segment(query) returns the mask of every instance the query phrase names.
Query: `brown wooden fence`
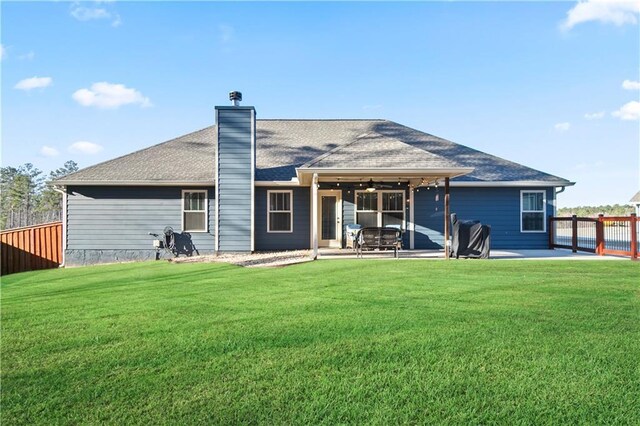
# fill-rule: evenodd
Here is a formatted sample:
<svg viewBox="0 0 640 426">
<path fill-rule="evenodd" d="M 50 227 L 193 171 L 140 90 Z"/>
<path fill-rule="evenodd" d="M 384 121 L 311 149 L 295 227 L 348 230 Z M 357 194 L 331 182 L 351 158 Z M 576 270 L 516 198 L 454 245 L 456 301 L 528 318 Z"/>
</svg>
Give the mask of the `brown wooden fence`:
<svg viewBox="0 0 640 426">
<path fill-rule="evenodd" d="M 638 260 L 640 248 L 638 244 L 639 231 L 636 214 L 628 216 L 611 216 L 607 217 L 600 215 L 596 218 L 581 218 L 576 216 L 568 217 L 549 217 L 549 249 L 560 248 L 570 249 L 574 252 L 583 251 L 604 255 L 609 254 L 629 257 L 634 260 Z"/>
<path fill-rule="evenodd" d="M 34 270 L 55 268 L 59 266 L 62 261 L 62 222 L 55 222 L 46 224 L 0 231 L 1 250 L 0 271 L 1 275 Z"/>
</svg>

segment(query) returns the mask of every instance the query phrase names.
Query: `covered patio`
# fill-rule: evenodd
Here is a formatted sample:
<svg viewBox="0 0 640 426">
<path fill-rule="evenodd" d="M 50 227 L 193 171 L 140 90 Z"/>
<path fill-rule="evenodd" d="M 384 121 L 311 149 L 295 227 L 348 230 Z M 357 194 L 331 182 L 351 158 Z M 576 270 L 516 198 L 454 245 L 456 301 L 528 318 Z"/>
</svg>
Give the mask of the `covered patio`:
<svg viewBox="0 0 640 426">
<path fill-rule="evenodd" d="M 314 259 L 318 257 L 320 249 L 340 249 L 346 246 L 345 225 L 363 222 L 359 225 L 383 227 L 392 220 L 394 211 L 402 219 L 396 218 L 395 226 L 400 225 L 404 236 L 404 248 L 415 249 L 415 202 L 414 193 L 420 189 L 443 188 L 444 239 L 448 243 L 450 232 L 450 179 L 470 173 L 474 169 L 460 167 L 407 169 L 401 168 L 358 169 L 348 168 L 318 168 L 308 167 L 297 169 L 300 185 L 310 185 L 311 213 L 311 246 Z M 366 212 L 359 212 L 358 207 L 365 197 L 370 199 L 374 195 L 377 206 Z M 400 206 L 386 212 L 383 204 L 390 203 Z M 379 216 L 363 219 L 366 213 Z M 448 250 L 443 250 L 442 254 L 448 258 Z M 343 206 L 342 202 L 351 202 L 350 206 Z M 343 194 L 353 198 L 345 200 Z M 398 194 L 397 199 L 392 198 L 392 194 Z M 386 194 L 379 197 L 373 194 Z M 385 212 L 389 215 L 388 221 Z"/>
</svg>

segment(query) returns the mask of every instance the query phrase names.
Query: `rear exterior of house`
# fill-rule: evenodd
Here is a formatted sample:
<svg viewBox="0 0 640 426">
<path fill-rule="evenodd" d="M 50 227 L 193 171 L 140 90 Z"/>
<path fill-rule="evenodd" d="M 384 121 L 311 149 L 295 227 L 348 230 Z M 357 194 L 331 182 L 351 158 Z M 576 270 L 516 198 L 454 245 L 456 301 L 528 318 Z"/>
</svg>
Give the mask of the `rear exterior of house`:
<svg viewBox="0 0 640 426">
<path fill-rule="evenodd" d="M 64 215 L 65 264 L 74 265 L 156 258 L 151 233 L 160 233 L 168 225 L 175 231 L 177 251 L 182 255 L 339 247 L 346 247 L 348 225 L 400 227 L 403 231 L 403 247 L 410 249 L 443 249 L 445 245 L 445 193 L 449 193 L 450 211 L 462 219 L 476 219 L 492 226 L 491 244 L 494 249 L 526 249 L 546 248 L 548 243 L 547 217 L 553 215 L 557 189 L 574 183 L 386 120 L 257 120 L 254 107 L 216 107 L 216 125 L 88 168 L 53 182 L 65 192 Z"/>
</svg>

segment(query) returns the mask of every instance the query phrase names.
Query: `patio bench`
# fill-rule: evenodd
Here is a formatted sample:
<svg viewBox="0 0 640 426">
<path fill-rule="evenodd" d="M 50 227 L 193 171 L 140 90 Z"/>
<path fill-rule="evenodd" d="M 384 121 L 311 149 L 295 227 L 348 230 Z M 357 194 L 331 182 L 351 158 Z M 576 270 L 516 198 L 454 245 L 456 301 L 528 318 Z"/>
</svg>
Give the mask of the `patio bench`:
<svg viewBox="0 0 640 426">
<path fill-rule="evenodd" d="M 357 257 L 362 258 L 364 250 L 382 250 L 393 249 L 394 257 L 398 259 L 398 252 L 401 242 L 401 232 L 399 229 L 390 227 L 365 227 L 358 231 L 355 244 Z"/>
</svg>

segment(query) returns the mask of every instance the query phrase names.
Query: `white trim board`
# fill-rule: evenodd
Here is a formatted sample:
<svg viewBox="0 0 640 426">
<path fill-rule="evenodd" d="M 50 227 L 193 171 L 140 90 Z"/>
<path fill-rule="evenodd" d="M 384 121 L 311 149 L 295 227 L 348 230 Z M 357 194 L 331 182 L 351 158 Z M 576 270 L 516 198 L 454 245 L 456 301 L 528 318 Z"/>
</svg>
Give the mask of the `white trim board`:
<svg viewBox="0 0 640 426">
<path fill-rule="evenodd" d="M 406 214 L 406 194 L 404 189 L 400 190 L 396 189 L 394 190 L 388 189 L 390 190 L 377 190 L 374 192 L 369 192 L 365 190 L 354 190 L 354 212 L 353 223 L 357 223 L 357 216 L 358 212 L 363 213 L 377 213 L 377 226 L 382 227 L 382 214 L 385 212 L 402 212 L 403 217 L 402 222 L 402 230 L 405 231 L 408 229 L 408 224 Z M 357 209 L 358 193 L 398 193 L 402 194 L 402 210 L 382 210 L 383 199 L 382 195 L 378 197 L 378 201 L 377 210 L 365 211 L 360 211 Z"/>
<path fill-rule="evenodd" d="M 204 189 L 183 189 L 181 193 L 181 231 L 185 232 L 194 233 L 208 233 L 209 227 L 209 213 L 208 209 L 209 205 L 209 201 L 208 190 Z M 203 212 L 205 216 L 205 229 L 201 230 L 186 230 L 184 222 L 185 214 L 184 204 L 185 198 L 185 193 L 204 193 L 205 196 L 204 201 L 204 210 L 190 211 L 193 212 Z"/>
<path fill-rule="evenodd" d="M 547 231 L 546 227 L 547 217 L 547 197 L 546 190 L 520 190 L 520 233 L 546 233 Z M 542 210 L 529 210 L 525 211 L 523 208 L 523 193 L 542 193 L 543 197 L 543 206 Z M 543 217 L 542 222 L 543 226 L 543 230 L 523 230 L 523 213 L 542 213 Z"/>
<path fill-rule="evenodd" d="M 267 206 L 266 210 L 267 220 L 267 233 L 293 233 L 293 218 L 294 214 L 293 195 L 293 190 L 267 190 Z M 288 193 L 290 197 L 289 200 L 289 210 L 273 211 L 273 213 L 290 213 L 290 230 L 274 231 L 270 230 L 270 213 L 272 213 L 271 208 L 271 199 L 270 195 L 273 193 Z"/>
</svg>

